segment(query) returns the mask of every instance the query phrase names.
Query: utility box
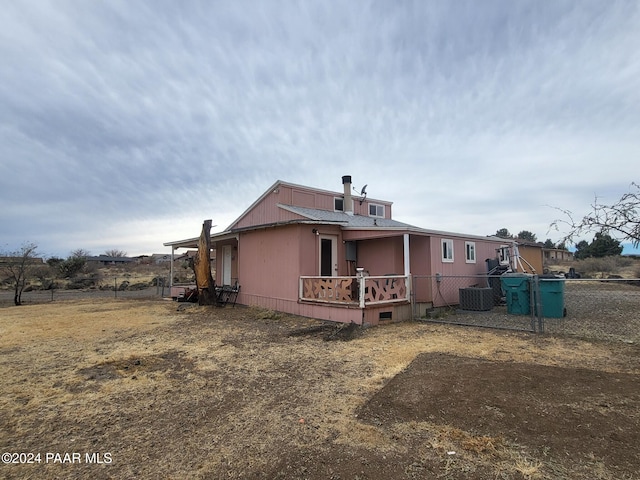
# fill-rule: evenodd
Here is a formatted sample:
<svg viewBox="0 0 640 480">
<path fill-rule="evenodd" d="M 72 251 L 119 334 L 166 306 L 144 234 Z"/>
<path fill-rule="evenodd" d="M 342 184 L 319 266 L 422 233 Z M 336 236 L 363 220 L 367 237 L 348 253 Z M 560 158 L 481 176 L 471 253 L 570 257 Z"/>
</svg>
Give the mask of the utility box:
<svg viewBox="0 0 640 480">
<path fill-rule="evenodd" d="M 355 241 L 348 241 L 346 242 L 345 243 L 345 257 L 346 261 L 350 261 L 355 262 L 357 261 L 357 245 Z"/>
<path fill-rule="evenodd" d="M 522 315 L 529 315 L 531 311 L 530 300 L 530 289 L 531 275 L 519 273 L 509 273 L 501 276 L 501 284 L 505 295 L 507 306 L 507 311 L 509 314 Z"/>
<path fill-rule="evenodd" d="M 566 311 L 564 299 L 564 294 L 565 280 L 563 279 L 541 277 L 539 283 L 540 301 L 542 305 L 542 312 L 544 317 L 549 318 L 562 318 L 566 316 Z"/>
<path fill-rule="evenodd" d="M 492 309 L 494 305 L 493 298 L 493 289 L 491 288 L 468 287 L 459 289 L 459 302 L 460 308 L 464 310 L 481 311 L 487 311 Z"/>
</svg>

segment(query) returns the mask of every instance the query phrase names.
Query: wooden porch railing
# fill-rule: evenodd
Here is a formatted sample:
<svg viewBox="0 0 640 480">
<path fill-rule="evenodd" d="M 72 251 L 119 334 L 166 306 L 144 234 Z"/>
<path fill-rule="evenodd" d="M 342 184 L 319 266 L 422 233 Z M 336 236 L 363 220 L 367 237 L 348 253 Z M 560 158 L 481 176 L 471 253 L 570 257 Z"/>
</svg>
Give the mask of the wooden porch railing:
<svg viewBox="0 0 640 480">
<path fill-rule="evenodd" d="M 335 277 L 301 276 L 299 298 L 304 301 L 360 306 L 360 308 L 364 308 L 368 305 L 410 301 L 410 290 L 408 277 L 400 275 L 391 276 L 347 276 Z"/>
<path fill-rule="evenodd" d="M 365 305 L 396 302 L 403 302 L 409 300 L 409 293 L 407 277 L 403 276 L 385 276 L 381 277 L 363 277 L 365 285 L 365 290 L 364 295 Z"/>
<path fill-rule="evenodd" d="M 300 277 L 300 299 L 320 302 L 350 304 L 358 304 L 357 288 L 352 288 L 357 285 L 357 277 Z"/>
</svg>

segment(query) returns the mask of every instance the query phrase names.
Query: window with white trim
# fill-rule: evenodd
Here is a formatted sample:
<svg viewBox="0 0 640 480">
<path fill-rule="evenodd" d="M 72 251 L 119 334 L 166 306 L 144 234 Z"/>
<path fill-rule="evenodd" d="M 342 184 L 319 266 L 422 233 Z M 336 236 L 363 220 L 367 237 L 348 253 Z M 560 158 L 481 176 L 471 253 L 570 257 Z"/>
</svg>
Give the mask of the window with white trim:
<svg viewBox="0 0 640 480">
<path fill-rule="evenodd" d="M 466 263 L 476 263 L 476 247 L 475 242 L 472 242 L 466 241 L 465 244 L 466 259 Z"/>
<path fill-rule="evenodd" d="M 369 216 L 376 217 L 384 218 L 385 214 L 385 209 L 384 205 L 374 204 L 370 203 L 369 206 Z"/>
<path fill-rule="evenodd" d="M 334 211 L 344 211 L 344 201 L 343 197 L 334 197 Z"/>
<path fill-rule="evenodd" d="M 442 239 L 441 243 L 442 253 L 442 262 L 447 262 L 451 263 L 454 262 L 453 240 L 449 239 Z"/>
</svg>

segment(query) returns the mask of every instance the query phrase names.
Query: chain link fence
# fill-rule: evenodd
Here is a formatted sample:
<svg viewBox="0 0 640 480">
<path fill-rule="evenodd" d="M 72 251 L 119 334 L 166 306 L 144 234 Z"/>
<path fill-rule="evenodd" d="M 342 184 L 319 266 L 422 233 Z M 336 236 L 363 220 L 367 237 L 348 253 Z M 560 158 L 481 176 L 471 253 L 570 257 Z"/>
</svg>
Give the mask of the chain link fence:
<svg viewBox="0 0 640 480">
<path fill-rule="evenodd" d="M 558 335 L 568 335 L 595 340 L 613 340 L 635 343 L 640 342 L 640 279 L 569 279 L 518 274 L 500 276 L 414 276 L 412 297 L 415 318 L 419 320 L 452 324 L 525 331 Z"/>
<path fill-rule="evenodd" d="M 61 301 L 68 300 L 79 300 L 113 298 L 132 299 L 155 298 L 160 298 L 169 295 L 168 279 L 159 278 L 155 283 L 155 286 L 151 286 L 139 284 L 130 284 L 126 278 L 118 277 L 114 277 L 111 285 L 107 285 L 100 288 L 64 289 L 55 289 L 22 291 L 21 300 L 23 305 Z M 0 306 L 9 306 L 14 304 L 14 290 L 0 290 Z"/>
<path fill-rule="evenodd" d="M 519 275 L 497 276 L 413 276 L 412 281 L 413 316 L 418 320 L 452 324 L 573 336 L 594 340 L 609 340 L 640 343 L 640 279 L 566 279 Z M 141 299 L 169 296 L 168 280 L 158 282 L 154 287 L 134 288 L 115 277 L 111 288 L 66 290 L 37 290 L 22 292 L 23 305 L 60 301 L 106 298 Z M 0 306 L 13 305 L 13 291 L 3 289 L 0 293 Z"/>
<path fill-rule="evenodd" d="M 572 335 L 595 340 L 618 340 L 630 343 L 640 343 L 640 279 L 566 279 L 564 287 L 564 302 L 567 313 L 566 317 L 558 318 L 546 316 L 542 320 L 544 333 Z"/>
</svg>

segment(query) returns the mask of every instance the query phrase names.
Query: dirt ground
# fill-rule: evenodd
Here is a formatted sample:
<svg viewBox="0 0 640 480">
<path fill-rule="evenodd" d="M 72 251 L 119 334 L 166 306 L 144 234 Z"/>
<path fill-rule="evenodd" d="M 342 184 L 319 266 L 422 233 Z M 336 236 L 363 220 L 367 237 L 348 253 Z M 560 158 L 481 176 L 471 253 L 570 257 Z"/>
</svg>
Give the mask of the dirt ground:
<svg viewBox="0 0 640 480">
<path fill-rule="evenodd" d="M 0 445 L 2 478 L 118 478 L 375 479 L 436 478 L 459 479 L 633 479 L 640 470 L 640 346 L 621 342 L 598 343 L 530 334 L 412 322 L 385 325 L 364 330 L 242 307 L 218 309 L 158 300 L 127 300 L 105 299 L 0 308 Z"/>
</svg>

